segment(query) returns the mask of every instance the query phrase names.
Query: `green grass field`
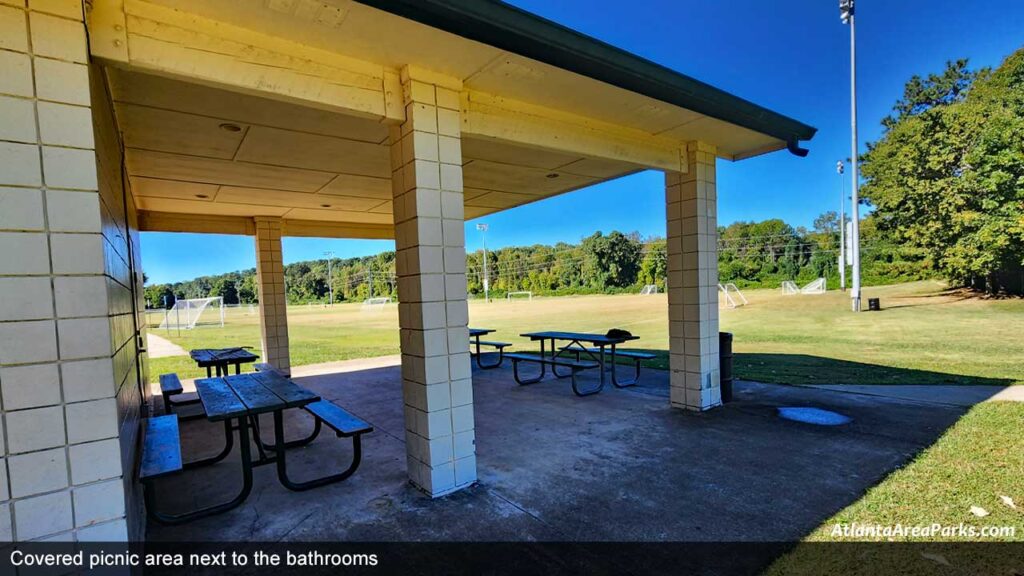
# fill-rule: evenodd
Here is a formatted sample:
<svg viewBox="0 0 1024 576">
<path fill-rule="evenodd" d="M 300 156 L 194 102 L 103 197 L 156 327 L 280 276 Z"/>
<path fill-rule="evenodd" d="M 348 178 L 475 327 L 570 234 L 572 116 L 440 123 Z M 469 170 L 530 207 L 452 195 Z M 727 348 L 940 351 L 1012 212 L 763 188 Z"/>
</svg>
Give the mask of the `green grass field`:
<svg viewBox="0 0 1024 576">
<path fill-rule="evenodd" d="M 821 542 L 907 542 L 940 541 L 948 543 L 997 542 L 1024 542 L 1024 442 L 1020 434 L 1024 427 L 1024 402 L 991 402 L 977 405 L 951 428 L 932 446 L 920 454 L 908 465 L 894 472 L 854 503 L 827 520 L 787 554 L 777 560 L 765 573 L 770 576 L 802 574 L 897 574 L 920 575 L 943 574 L 1019 574 L 1024 552 L 1016 543 L 1012 548 L 985 549 L 974 546 L 856 546 L 825 546 Z M 834 530 L 837 525 L 927 527 L 934 525 L 957 528 L 962 525 L 976 529 L 1013 528 L 1013 534 L 997 534 L 983 538 L 969 536 L 956 530 L 930 537 L 844 537 Z M 987 514 L 980 517 L 971 512 L 972 507 L 980 507 Z"/>
<path fill-rule="evenodd" d="M 969 298 L 945 291 L 939 282 L 915 283 L 866 289 L 865 296 L 882 298 L 882 312 L 849 313 L 848 295 L 835 291 L 822 295 L 782 296 L 778 290 L 755 290 L 744 292 L 750 303 L 742 308 L 721 308 L 721 330 L 734 332 L 735 371 L 738 377 L 777 383 L 894 384 L 1024 384 L 1024 341 L 1018 330 L 1024 323 L 1024 301 Z M 631 345 L 661 353 L 651 365 L 667 368 L 668 327 L 665 295 L 651 296 L 627 295 L 536 298 L 532 301 L 470 302 L 470 326 L 497 329 L 492 338 L 515 343 L 516 350 L 534 350 L 535 346 L 517 335 L 530 330 L 605 331 L 612 327 L 625 328 L 642 338 Z M 331 307 L 292 306 L 288 309 L 292 366 L 399 353 L 396 305 L 376 310 L 364 310 L 360 304 L 344 304 Z M 246 307 L 228 309 L 226 327 L 203 327 L 178 333 L 157 328 L 162 314 L 152 313 L 150 330 L 186 348 L 249 346 L 259 349 L 259 318 Z M 189 378 L 202 375 L 187 356 L 151 359 L 151 378 L 170 371 Z"/>
<path fill-rule="evenodd" d="M 883 311 L 852 314 L 847 294 L 835 292 L 814 296 L 784 296 L 774 290 L 747 291 L 749 305 L 735 309 L 721 308 L 721 329 L 734 332 L 735 372 L 739 377 L 777 383 L 894 384 L 1024 384 L 1024 340 L 1018 332 L 1024 324 L 1024 301 L 971 298 L 946 290 L 935 281 L 866 289 L 865 296 L 881 298 Z M 1014 541 L 1024 540 L 1023 512 L 1006 507 L 998 498 L 1005 494 L 1024 507 L 1024 449 L 1019 431 L 1024 428 L 1024 403 L 997 402 L 977 406 L 935 444 L 828 521 L 770 569 L 770 574 L 877 573 L 878 566 L 890 566 L 890 573 L 934 573 L 935 561 L 922 559 L 916 548 L 908 560 L 905 555 L 866 561 L 864 555 L 878 550 L 824 548 L 816 542 L 830 540 L 829 531 L 836 522 L 871 524 L 959 524 L 1019 526 Z M 641 337 L 633 347 L 659 351 L 654 367 L 666 367 L 667 311 L 665 296 L 620 295 L 549 298 L 509 302 L 470 302 L 470 325 L 497 329 L 492 338 L 515 343 L 518 350 L 534 350 L 535 346 L 517 335 L 523 332 L 550 329 L 603 332 L 612 327 L 624 328 Z M 299 365 L 399 353 L 396 306 L 370 311 L 355 303 L 331 308 L 298 306 L 288 309 L 292 364 Z M 258 318 L 246 308 L 230 309 L 225 328 L 203 328 L 177 333 L 151 329 L 186 349 L 199 347 L 259 346 Z M 187 356 L 152 359 L 150 376 L 173 371 L 187 378 L 202 375 Z M 992 514 L 982 520 L 969 514 L 970 505 L 982 506 Z M 1010 573 L 999 566 L 983 565 L 979 573 Z"/>
</svg>

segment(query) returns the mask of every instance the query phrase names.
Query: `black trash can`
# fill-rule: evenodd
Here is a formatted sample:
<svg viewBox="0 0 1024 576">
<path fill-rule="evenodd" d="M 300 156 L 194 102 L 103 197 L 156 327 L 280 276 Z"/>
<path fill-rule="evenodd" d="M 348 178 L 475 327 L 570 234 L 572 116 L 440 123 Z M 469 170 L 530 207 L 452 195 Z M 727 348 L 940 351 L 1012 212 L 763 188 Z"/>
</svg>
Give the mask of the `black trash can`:
<svg viewBox="0 0 1024 576">
<path fill-rule="evenodd" d="M 733 392 L 733 354 L 732 350 L 733 334 L 726 332 L 719 332 L 720 377 L 721 399 L 723 403 L 732 401 Z"/>
</svg>

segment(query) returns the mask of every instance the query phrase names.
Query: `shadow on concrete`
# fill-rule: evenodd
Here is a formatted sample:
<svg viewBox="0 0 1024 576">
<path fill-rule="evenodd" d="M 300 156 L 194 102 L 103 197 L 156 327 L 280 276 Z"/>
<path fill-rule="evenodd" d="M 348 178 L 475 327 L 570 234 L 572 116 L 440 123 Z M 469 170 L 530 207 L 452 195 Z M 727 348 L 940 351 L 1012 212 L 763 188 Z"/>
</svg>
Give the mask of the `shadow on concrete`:
<svg viewBox="0 0 1024 576">
<path fill-rule="evenodd" d="M 799 385 L 818 384 L 877 384 L 900 385 L 966 385 L 1007 386 L 1013 384 L 1014 379 L 982 377 L 894 367 L 801 354 L 737 353 L 734 356 L 734 373 L 742 378 L 756 381 Z"/>
<path fill-rule="evenodd" d="M 567 381 L 550 378 L 530 386 L 516 386 L 508 365 L 496 370 L 474 371 L 474 410 L 479 484 L 444 498 L 429 499 L 408 484 L 400 366 L 300 377 L 297 381 L 372 423 L 376 429 L 365 438 L 363 467 L 345 482 L 301 493 L 289 492 L 278 483 L 271 466 L 256 469 L 253 493 L 244 505 L 228 513 L 173 528 L 150 524 L 147 535 L 153 541 L 250 541 L 729 542 L 793 542 L 801 538 L 936 440 L 967 408 L 807 388 L 737 381 L 733 403 L 699 414 L 669 407 L 669 373 L 645 369 L 641 386 L 624 389 L 607 388 L 598 396 L 574 397 Z M 160 480 L 163 509 L 191 507 L 231 494 L 239 483 L 237 452 L 222 463 Z M 346 462 L 348 445 L 326 434 L 307 447 L 288 452 L 296 475 Z M 181 424 L 185 459 L 216 451 L 219 426 L 201 420 Z M 848 415 L 853 421 L 845 426 L 823 427 L 778 419 L 779 406 L 812 406 Z M 722 573 L 756 573 L 777 555 L 767 546 L 763 557 L 722 557 L 714 567 Z M 309 428 L 309 417 L 297 410 L 285 416 L 292 437 Z"/>
</svg>

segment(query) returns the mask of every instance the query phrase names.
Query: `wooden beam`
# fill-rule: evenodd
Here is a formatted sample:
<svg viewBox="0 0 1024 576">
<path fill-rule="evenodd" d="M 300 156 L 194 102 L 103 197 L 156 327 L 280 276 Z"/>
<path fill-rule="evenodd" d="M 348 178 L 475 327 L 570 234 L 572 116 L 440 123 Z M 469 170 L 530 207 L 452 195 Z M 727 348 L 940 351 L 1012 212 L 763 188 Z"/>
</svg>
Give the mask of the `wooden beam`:
<svg viewBox="0 0 1024 576">
<path fill-rule="evenodd" d="M 685 144 L 675 140 L 545 107 L 474 91 L 464 91 L 462 95 L 462 108 L 463 135 L 479 136 L 552 151 L 574 153 L 582 156 L 634 163 L 639 167 L 653 168 L 686 173 Z"/>
<path fill-rule="evenodd" d="M 210 214 L 193 214 L 162 212 L 138 210 L 138 227 L 140 231 L 163 232 L 209 233 L 214 234 L 255 235 L 255 229 L 252 217 L 234 216 L 226 216 Z"/>
<path fill-rule="evenodd" d="M 115 65 L 216 87 L 394 123 L 404 122 L 404 108 L 393 105 L 394 93 L 402 94 L 397 70 L 215 20 L 199 15 L 138 0 L 94 0 L 89 21 L 92 56 Z"/>
<path fill-rule="evenodd" d="M 285 219 L 283 226 L 283 235 L 294 237 L 311 237 L 357 239 L 394 239 L 394 226 L 389 224 L 370 224 L 339 222 L 300 220 L 293 220 Z"/>
<path fill-rule="evenodd" d="M 89 48 L 92 57 L 105 60 L 109 62 L 127 63 L 129 59 L 124 0 L 98 0 L 86 4 L 86 21 L 89 32 Z"/>
</svg>

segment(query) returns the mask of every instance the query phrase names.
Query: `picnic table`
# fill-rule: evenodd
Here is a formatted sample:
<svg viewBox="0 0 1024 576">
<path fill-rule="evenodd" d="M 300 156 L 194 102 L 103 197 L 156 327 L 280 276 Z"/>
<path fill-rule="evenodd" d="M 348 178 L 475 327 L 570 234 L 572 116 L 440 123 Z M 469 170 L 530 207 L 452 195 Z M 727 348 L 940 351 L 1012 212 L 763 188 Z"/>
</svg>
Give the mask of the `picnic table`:
<svg viewBox="0 0 1024 576">
<path fill-rule="evenodd" d="M 216 368 L 216 377 L 229 375 L 229 366 L 233 364 L 235 368 L 235 374 L 240 374 L 240 364 L 255 362 L 259 356 L 242 347 L 220 349 L 194 349 L 190 351 L 190 356 L 200 368 L 206 368 L 207 378 L 214 377 L 211 368 Z"/>
<path fill-rule="evenodd" d="M 561 357 L 567 353 L 575 353 L 578 359 L 584 354 L 600 365 L 600 384 L 593 394 L 601 390 L 605 383 L 607 367 L 611 367 L 611 378 L 614 385 L 621 387 L 633 384 L 618 382 L 614 368 L 616 361 L 616 347 L 628 341 L 640 339 L 638 336 L 623 336 L 613 337 L 606 334 L 568 332 L 561 331 L 543 331 L 520 334 L 521 336 L 540 343 L 540 357 L 544 358 L 546 354 L 545 345 L 549 340 L 551 344 L 550 359 L 554 360 Z M 557 373 L 556 364 L 552 364 L 552 373 L 557 377 L 562 378 L 570 376 Z M 545 364 L 541 363 L 541 379 L 545 373 Z M 560 341 L 569 343 L 559 348 L 555 343 Z M 607 358 L 605 348 L 609 348 L 609 354 Z"/>
<path fill-rule="evenodd" d="M 181 464 L 180 447 L 176 438 L 159 448 L 144 452 L 142 467 L 144 480 L 172 472 L 215 464 L 225 459 L 233 450 L 234 432 L 238 433 L 242 487 L 237 496 L 225 502 L 176 515 L 161 514 L 156 509 L 153 489 L 148 485 L 146 492 L 147 511 L 160 523 L 176 524 L 227 511 L 241 505 L 251 492 L 253 485 L 253 467 L 275 463 L 279 482 L 290 490 L 300 491 L 343 480 L 353 474 L 361 459 L 360 435 L 373 430 L 371 426 L 275 371 L 266 371 L 196 380 L 196 390 L 203 405 L 205 417 L 209 422 L 224 422 L 224 448 L 215 456 Z M 334 429 L 338 437 L 353 437 L 352 463 L 345 471 L 306 481 L 293 481 L 287 473 L 287 449 L 307 445 L 319 435 L 322 422 Z M 284 410 L 302 408 L 315 417 L 314 430 L 306 437 L 289 441 L 285 440 L 283 417 Z M 263 413 L 272 415 L 274 441 L 268 444 L 264 442 L 260 430 L 260 417 Z M 164 472 L 159 469 L 167 464 L 156 461 L 166 457 L 169 452 L 177 455 L 177 469 L 172 465 Z M 160 418 L 175 418 L 173 435 L 177 436 L 177 423 L 175 415 Z M 254 458 L 251 451 L 254 443 L 258 456 Z"/>
<path fill-rule="evenodd" d="M 504 348 L 510 346 L 510 343 L 489 341 L 482 341 L 480 337 L 495 332 L 495 329 L 481 328 L 475 328 L 469 327 L 469 336 L 473 339 L 472 343 L 475 347 L 475 358 L 478 365 L 481 369 L 491 369 L 499 367 L 502 363 L 504 358 Z M 481 346 L 487 346 L 497 349 L 498 353 L 498 360 L 490 364 L 484 364 L 481 359 Z"/>
</svg>

